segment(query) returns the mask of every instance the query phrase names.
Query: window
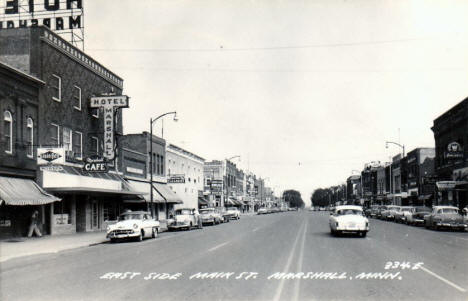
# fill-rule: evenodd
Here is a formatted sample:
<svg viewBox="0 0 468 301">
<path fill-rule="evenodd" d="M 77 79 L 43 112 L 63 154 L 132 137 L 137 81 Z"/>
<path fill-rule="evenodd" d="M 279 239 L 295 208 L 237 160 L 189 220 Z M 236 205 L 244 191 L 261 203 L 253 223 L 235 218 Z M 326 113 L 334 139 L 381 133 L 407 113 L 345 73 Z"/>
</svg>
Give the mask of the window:
<svg viewBox="0 0 468 301">
<path fill-rule="evenodd" d="M 74 86 L 73 91 L 73 100 L 74 108 L 80 111 L 81 111 L 81 88 L 77 86 Z"/>
<path fill-rule="evenodd" d="M 55 146 L 59 147 L 60 145 L 60 126 L 55 124 L 51 124 L 51 137 L 52 145 Z"/>
<path fill-rule="evenodd" d="M 50 84 L 52 91 L 52 99 L 56 101 L 61 102 L 61 78 L 58 76 L 53 74 L 51 80 Z"/>
<path fill-rule="evenodd" d="M 78 132 L 73 132 L 72 143 L 72 148 L 75 158 L 81 160 L 82 158 L 82 133 Z"/>
<path fill-rule="evenodd" d="M 28 118 L 27 121 L 27 137 L 28 141 L 27 150 L 27 155 L 29 158 L 33 158 L 34 148 L 34 129 L 33 122 L 32 118 Z"/>
<path fill-rule="evenodd" d="M 72 145 L 71 141 L 72 137 L 72 133 L 71 129 L 67 128 L 63 128 L 63 144 L 65 151 L 72 151 Z"/>
<path fill-rule="evenodd" d="M 90 146 L 91 146 L 90 151 L 91 154 L 99 154 L 99 139 L 96 137 L 91 137 L 91 141 Z"/>
<path fill-rule="evenodd" d="M 93 117 L 98 118 L 99 118 L 99 108 L 95 108 L 97 109 L 91 109 L 92 115 Z"/>
<path fill-rule="evenodd" d="M 12 154 L 13 149 L 13 145 L 12 141 L 13 137 L 12 138 L 13 132 L 12 133 L 13 128 L 12 123 L 13 122 L 11 113 L 9 111 L 5 111 L 4 114 L 4 134 L 6 142 L 6 147 L 5 152 L 11 154 Z"/>
</svg>

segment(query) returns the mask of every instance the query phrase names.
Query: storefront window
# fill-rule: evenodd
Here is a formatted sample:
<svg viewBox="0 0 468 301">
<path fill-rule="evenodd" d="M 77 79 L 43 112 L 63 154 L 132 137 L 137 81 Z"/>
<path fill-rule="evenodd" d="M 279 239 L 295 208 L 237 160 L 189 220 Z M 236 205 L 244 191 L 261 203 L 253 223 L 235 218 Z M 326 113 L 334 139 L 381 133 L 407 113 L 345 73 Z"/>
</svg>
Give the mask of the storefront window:
<svg viewBox="0 0 468 301">
<path fill-rule="evenodd" d="M 117 205 L 113 202 L 104 202 L 103 207 L 103 211 L 104 221 L 113 221 L 117 220 L 119 213 L 119 209 Z"/>
<path fill-rule="evenodd" d="M 62 200 L 62 201 L 54 203 L 54 220 L 56 225 L 72 224 L 71 223 L 71 207 L 70 202 L 66 200 Z"/>
</svg>

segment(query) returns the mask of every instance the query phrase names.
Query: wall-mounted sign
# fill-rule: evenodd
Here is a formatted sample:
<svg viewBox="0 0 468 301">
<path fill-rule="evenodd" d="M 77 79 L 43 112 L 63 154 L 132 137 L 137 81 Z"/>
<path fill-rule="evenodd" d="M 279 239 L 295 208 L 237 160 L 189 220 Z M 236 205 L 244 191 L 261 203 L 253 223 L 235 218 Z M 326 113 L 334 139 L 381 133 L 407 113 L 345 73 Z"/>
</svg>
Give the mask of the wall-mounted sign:
<svg viewBox="0 0 468 301">
<path fill-rule="evenodd" d="M 63 165 L 43 165 L 39 167 L 41 171 L 42 171 L 59 172 L 64 170 L 62 166 Z"/>
<path fill-rule="evenodd" d="M 455 188 L 456 184 L 456 182 L 454 181 L 439 181 L 435 183 L 437 184 L 436 185 L 439 190 L 451 190 Z"/>
<path fill-rule="evenodd" d="M 462 159 L 464 156 L 463 152 L 463 148 L 461 146 L 458 142 L 451 142 L 453 143 L 449 143 L 447 147 L 447 151 L 445 153 L 445 157 L 448 159 Z"/>
<path fill-rule="evenodd" d="M 114 113 L 116 108 L 127 108 L 129 101 L 128 97 L 124 95 L 119 96 L 112 96 L 92 97 L 90 100 L 90 108 L 103 108 L 104 115 L 103 119 L 104 123 L 104 157 L 109 160 L 113 160 L 115 156 L 114 143 Z"/>
<path fill-rule="evenodd" d="M 167 182 L 170 183 L 185 183 L 185 175 L 183 174 L 177 174 L 173 175 L 169 175 L 168 178 Z"/>
<path fill-rule="evenodd" d="M 108 172 L 107 162 L 104 158 L 97 156 L 90 156 L 84 160 L 83 170 L 87 172 Z"/>
<path fill-rule="evenodd" d="M 64 164 L 65 162 L 65 153 L 64 148 L 38 148 L 37 151 L 37 164 L 40 165 L 60 164 Z"/>
</svg>

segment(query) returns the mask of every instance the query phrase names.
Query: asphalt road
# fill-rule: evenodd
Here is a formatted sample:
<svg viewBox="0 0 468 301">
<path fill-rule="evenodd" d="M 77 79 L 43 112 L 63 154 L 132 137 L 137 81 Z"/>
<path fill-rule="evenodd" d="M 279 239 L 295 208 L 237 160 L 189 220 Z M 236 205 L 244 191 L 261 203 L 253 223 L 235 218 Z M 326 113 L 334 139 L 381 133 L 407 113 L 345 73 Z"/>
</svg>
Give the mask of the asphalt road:
<svg viewBox="0 0 468 301">
<path fill-rule="evenodd" d="M 468 232 L 440 232 L 377 220 L 370 220 L 371 230 L 366 238 L 348 236 L 336 237 L 329 235 L 328 213 L 302 211 L 256 216 L 246 216 L 237 221 L 198 230 L 164 233 L 157 238 L 141 242 L 105 243 L 55 254 L 16 259 L 2 263 L 0 277 L 0 300 L 278 300 L 468 300 Z"/>
</svg>

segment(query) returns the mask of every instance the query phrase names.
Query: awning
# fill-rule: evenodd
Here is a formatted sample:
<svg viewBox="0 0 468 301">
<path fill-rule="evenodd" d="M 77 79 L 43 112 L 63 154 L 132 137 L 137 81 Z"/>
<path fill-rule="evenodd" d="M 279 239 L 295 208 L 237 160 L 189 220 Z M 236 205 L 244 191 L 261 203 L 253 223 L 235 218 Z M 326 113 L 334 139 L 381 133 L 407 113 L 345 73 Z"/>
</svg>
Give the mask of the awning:
<svg viewBox="0 0 468 301">
<path fill-rule="evenodd" d="M 143 192 L 142 194 L 143 198 L 138 200 L 128 200 L 124 202 L 131 203 L 138 203 L 151 202 L 151 198 L 150 183 L 148 182 L 143 181 L 127 180 L 130 185 L 134 190 Z M 153 203 L 165 203 L 165 201 L 163 197 L 153 188 Z"/>
<path fill-rule="evenodd" d="M 135 191 L 123 177 L 116 173 L 92 173 L 83 171 L 80 167 L 63 165 L 61 171 L 42 171 L 42 187 L 48 191 L 64 193 L 91 192 L 99 194 L 114 194 L 126 196 L 139 196 L 145 193 L 142 191 Z"/>
<path fill-rule="evenodd" d="M 58 201 L 61 201 L 61 199 L 47 193 L 38 185 L 34 181 L 29 179 L 25 179 L 8 177 L 0 177 L 0 204 L 4 203 L 7 205 L 41 205 L 50 203 Z"/>
<path fill-rule="evenodd" d="M 426 195 L 420 195 L 418 198 L 418 200 L 427 200 L 431 198 L 433 196 L 430 194 Z"/>
<path fill-rule="evenodd" d="M 210 202 L 204 198 L 202 197 L 198 197 L 198 204 L 201 205 L 209 205 Z"/>
<path fill-rule="evenodd" d="M 182 199 L 171 190 L 168 185 L 159 183 L 153 183 L 153 187 L 163 198 L 167 203 L 181 204 L 183 203 Z"/>
<path fill-rule="evenodd" d="M 232 199 L 228 199 L 224 201 L 225 205 L 235 205 L 234 201 Z"/>
</svg>

